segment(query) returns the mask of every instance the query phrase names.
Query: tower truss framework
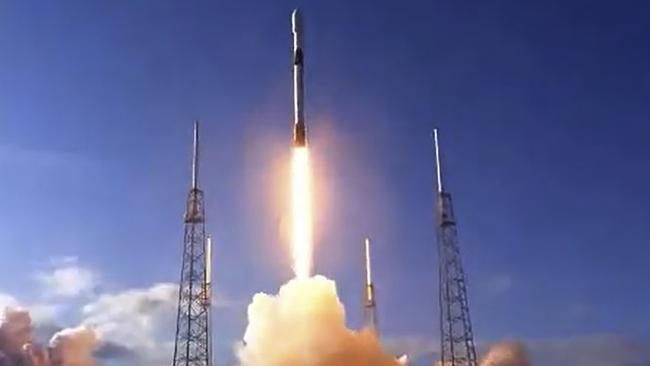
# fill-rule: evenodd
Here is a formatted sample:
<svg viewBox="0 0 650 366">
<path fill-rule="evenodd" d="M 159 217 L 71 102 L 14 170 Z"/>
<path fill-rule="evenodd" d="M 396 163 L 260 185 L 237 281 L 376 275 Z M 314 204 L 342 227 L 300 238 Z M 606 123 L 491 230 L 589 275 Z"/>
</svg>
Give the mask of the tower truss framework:
<svg viewBox="0 0 650 366">
<path fill-rule="evenodd" d="M 452 202 L 451 194 L 444 190 L 441 169 L 441 161 L 438 138 L 438 129 L 433 131 L 436 164 L 437 194 L 436 216 L 437 220 L 437 238 L 439 265 L 439 290 L 440 338 L 441 366 L 477 366 L 477 361 L 473 332 L 470 318 L 465 275 L 462 263 L 456 223 Z"/>
<path fill-rule="evenodd" d="M 184 240 L 178 300 L 177 319 L 173 360 L 173 366 L 211 366 L 210 323 L 210 244 L 206 237 L 203 198 L 203 193 L 198 184 L 199 158 L 199 138 L 198 121 L 195 121 L 193 135 L 192 175 L 191 187 L 187 199 L 186 210 L 184 216 Z"/>
</svg>

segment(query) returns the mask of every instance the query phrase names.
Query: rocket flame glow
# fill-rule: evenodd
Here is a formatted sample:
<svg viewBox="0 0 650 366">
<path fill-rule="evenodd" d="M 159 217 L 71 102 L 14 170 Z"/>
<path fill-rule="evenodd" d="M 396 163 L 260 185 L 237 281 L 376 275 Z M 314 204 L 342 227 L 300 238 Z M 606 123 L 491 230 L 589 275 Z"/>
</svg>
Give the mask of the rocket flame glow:
<svg viewBox="0 0 650 366">
<path fill-rule="evenodd" d="M 311 196 L 312 192 L 311 181 L 311 169 L 309 157 L 309 149 L 304 145 L 303 147 L 294 147 L 293 151 L 291 176 L 292 180 L 292 243 L 293 269 L 296 277 L 305 278 L 311 276 L 312 266 L 312 203 Z"/>
</svg>

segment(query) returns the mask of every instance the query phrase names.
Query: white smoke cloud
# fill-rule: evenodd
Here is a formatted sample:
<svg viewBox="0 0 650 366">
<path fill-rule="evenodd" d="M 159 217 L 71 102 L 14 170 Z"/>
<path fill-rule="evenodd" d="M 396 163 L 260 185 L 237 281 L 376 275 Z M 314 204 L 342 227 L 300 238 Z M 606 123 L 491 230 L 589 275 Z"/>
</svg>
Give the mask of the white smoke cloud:
<svg viewBox="0 0 650 366">
<path fill-rule="evenodd" d="M 357 332 L 346 328 L 344 309 L 338 298 L 335 283 L 321 276 L 305 279 L 293 279 L 280 288 L 278 295 L 256 294 L 248 308 L 249 323 L 244 335 L 245 345 L 238 346 L 236 350 L 237 356 L 242 366 L 381 366 L 399 366 L 398 361 L 393 356 L 382 350 L 377 338 L 369 331 Z"/>
<path fill-rule="evenodd" d="M 108 360 L 125 359 L 136 360 L 141 365 L 156 365 L 167 362 L 171 358 L 173 347 L 171 340 L 173 336 L 178 289 L 178 285 L 171 283 L 158 283 L 148 288 L 127 290 L 122 292 L 101 295 L 94 301 L 84 306 L 82 310 L 84 318 L 82 323 L 95 329 L 102 342 L 100 349 L 100 357 Z"/>
<path fill-rule="evenodd" d="M 515 342 L 503 342 L 491 346 L 488 351 L 483 357 L 480 362 L 480 366 L 532 366 L 528 358 L 525 348 L 521 343 Z"/>
<path fill-rule="evenodd" d="M 124 343 L 126 339 L 132 348 L 150 348 L 156 346 L 155 338 L 159 327 L 173 323 L 178 291 L 178 286 L 171 283 L 159 283 L 149 288 L 141 289 L 133 289 L 118 293 L 101 295 L 97 300 L 84 306 L 83 310 L 84 318 L 83 323 L 94 328 L 103 340 L 112 341 L 118 343 Z"/>
</svg>

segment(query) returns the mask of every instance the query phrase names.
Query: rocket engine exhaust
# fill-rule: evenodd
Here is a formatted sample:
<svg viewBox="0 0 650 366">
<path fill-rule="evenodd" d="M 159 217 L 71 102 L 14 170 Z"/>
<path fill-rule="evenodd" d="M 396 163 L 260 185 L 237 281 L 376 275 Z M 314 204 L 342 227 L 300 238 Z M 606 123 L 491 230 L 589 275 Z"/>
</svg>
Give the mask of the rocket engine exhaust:
<svg viewBox="0 0 650 366">
<path fill-rule="evenodd" d="M 311 174 L 309 156 L 309 150 L 305 147 L 294 147 L 292 157 L 292 234 L 292 243 L 293 269 L 296 277 L 310 277 L 312 270 L 312 226 L 311 183 Z"/>
</svg>

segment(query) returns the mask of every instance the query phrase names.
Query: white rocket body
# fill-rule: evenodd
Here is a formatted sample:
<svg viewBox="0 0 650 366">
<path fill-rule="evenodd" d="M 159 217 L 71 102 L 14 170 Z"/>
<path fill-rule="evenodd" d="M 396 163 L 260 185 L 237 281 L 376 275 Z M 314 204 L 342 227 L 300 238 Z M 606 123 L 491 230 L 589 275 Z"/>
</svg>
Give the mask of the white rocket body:
<svg viewBox="0 0 650 366">
<path fill-rule="evenodd" d="M 293 142 L 294 146 L 299 147 L 306 146 L 306 130 L 304 116 L 304 89 L 303 84 L 304 64 L 303 41 L 302 31 L 303 32 L 302 20 L 299 9 L 295 9 L 292 14 L 293 55 L 293 83 L 294 105 L 294 121 Z"/>
</svg>

